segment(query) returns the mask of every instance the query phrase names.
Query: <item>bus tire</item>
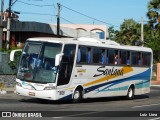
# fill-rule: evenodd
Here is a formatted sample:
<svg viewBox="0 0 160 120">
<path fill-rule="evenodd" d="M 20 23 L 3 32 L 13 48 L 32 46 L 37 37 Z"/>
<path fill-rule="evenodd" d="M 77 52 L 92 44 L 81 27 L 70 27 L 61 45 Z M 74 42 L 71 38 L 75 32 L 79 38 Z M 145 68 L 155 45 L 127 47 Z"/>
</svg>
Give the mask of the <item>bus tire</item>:
<svg viewBox="0 0 160 120">
<path fill-rule="evenodd" d="M 78 103 L 82 101 L 82 90 L 78 89 L 76 89 L 73 96 L 73 103 Z"/>
<path fill-rule="evenodd" d="M 127 99 L 130 100 L 134 99 L 134 87 L 132 85 L 128 90 L 127 95 Z"/>
</svg>

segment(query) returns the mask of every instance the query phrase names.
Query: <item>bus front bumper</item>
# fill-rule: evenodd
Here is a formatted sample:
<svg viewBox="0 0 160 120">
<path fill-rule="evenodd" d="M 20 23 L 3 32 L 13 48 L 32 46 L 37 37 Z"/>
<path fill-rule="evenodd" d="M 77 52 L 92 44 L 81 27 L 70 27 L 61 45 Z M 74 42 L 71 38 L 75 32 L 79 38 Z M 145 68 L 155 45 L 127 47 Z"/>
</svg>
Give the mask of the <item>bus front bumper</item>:
<svg viewBox="0 0 160 120">
<path fill-rule="evenodd" d="M 52 100 L 57 100 L 57 95 L 56 92 L 57 94 L 56 90 L 38 90 L 40 91 L 36 90 L 32 90 L 26 89 L 17 85 L 16 86 L 16 93 L 17 95 L 26 96 L 37 98 L 45 99 Z"/>
</svg>

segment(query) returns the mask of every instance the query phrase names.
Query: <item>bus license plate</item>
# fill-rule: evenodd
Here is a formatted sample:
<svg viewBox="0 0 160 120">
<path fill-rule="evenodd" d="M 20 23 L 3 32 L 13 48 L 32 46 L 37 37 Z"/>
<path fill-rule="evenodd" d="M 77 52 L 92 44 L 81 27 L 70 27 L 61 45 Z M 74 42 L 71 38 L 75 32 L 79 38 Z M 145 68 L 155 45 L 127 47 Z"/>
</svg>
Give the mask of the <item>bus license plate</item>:
<svg viewBox="0 0 160 120">
<path fill-rule="evenodd" d="M 30 97 L 31 96 L 35 96 L 35 93 L 33 92 L 29 92 Z"/>
</svg>

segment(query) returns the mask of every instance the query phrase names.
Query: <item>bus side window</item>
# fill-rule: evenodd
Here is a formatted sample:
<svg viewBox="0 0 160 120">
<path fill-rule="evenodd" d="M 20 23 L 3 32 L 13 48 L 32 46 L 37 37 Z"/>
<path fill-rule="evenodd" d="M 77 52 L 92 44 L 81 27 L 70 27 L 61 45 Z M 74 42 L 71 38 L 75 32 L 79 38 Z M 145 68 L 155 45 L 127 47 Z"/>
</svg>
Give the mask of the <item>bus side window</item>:
<svg viewBox="0 0 160 120">
<path fill-rule="evenodd" d="M 142 53 L 142 65 L 145 65 L 145 55 L 146 54 Z"/>
<path fill-rule="evenodd" d="M 150 66 L 151 64 L 151 53 L 147 53 L 147 65 Z"/>
<path fill-rule="evenodd" d="M 142 65 L 141 62 L 141 53 L 139 52 L 137 53 L 138 65 Z"/>
<path fill-rule="evenodd" d="M 130 65 L 130 51 L 127 51 L 127 65 Z"/>
<path fill-rule="evenodd" d="M 77 55 L 77 63 L 80 63 L 81 59 L 81 52 L 79 47 Z"/>
<path fill-rule="evenodd" d="M 119 60 L 118 55 L 118 50 L 115 50 L 115 53 L 114 64 L 117 65 Z"/>
<path fill-rule="evenodd" d="M 86 63 L 87 61 L 87 48 L 83 46 L 80 46 L 78 51 L 77 58 L 77 62 L 80 63 Z"/>
<path fill-rule="evenodd" d="M 122 64 L 122 58 L 121 55 L 122 57 L 121 53 L 122 54 L 120 49 L 119 54 L 119 61 L 118 59 L 119 64 Z"/>
<path fill-rule="evenodd" d="M 108 64 L 108 50 L 106 50 L 106 64 Z"/>
<path fill-rule="evenodd" d="M 114 53 L 115 55 L 114 51 L 115 52 L 113 49 L 109 49 L 108 52 L 108 63 L 110 64 L 114 64 Z"/>
<path fill-rule="evenodd" d="M 101 63 L 104 64 L 105 62 L 105 50 L 103 48 L 101 51 Z"/>
<path fill-rule="evenodd" d="M 127 63 L 127 51 L 123 50 L 121 50 L 121 64 L 126 65 Z"/>
<path fill-rule="evenodd" d="M 87 55 L 87 63 L 91 63 L 91 48 L 88 48 Z"/>
<path fill-rule="evenodd" d="M 151 63 L 151 54 L 149 53 L 142 53 L 142 64 L 145 66 L 149 66 Z"/>
<path fill-rule="evenodd" d="M 94 48 L 93 49 L 93 63 L 100 64 L 101 62 L 101 49 L 96 47 Z"/>
</svg>

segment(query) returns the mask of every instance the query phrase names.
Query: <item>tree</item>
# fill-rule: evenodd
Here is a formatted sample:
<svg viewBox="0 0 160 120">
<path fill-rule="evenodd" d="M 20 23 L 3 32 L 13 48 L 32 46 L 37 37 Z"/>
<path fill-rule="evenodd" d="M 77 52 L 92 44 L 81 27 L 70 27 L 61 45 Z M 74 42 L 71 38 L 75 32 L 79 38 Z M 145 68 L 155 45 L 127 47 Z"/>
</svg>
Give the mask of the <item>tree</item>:
<svg viewBox="0 0 160 120">
<path fill-rule="evenodd" d="M 145 26 L 144 24 L 144 39 L 145 37 L 144 41 L 144 45 L 152 49 L 153 51 L 154 64 L 155 63 L 160 62 L 160 38 L 159 40 L 160 36 L 160 31 L 158 30 L 154 30 L 151 28 L 150 27 L 147 23 Z"/>
<path fill-rule="evenodd" d="M 139 24 L 132 19 L 127 19 L 129 20 L 124 20 L 124 21 L 120 27 L 120 30 L 115 31 L 115 36 L 114 40 L 120 43 L 120 44 L 131 45 L 135 45 L 135 42 L 138 40 L 140 40 L 140 24 Z"/>
<path fill-rule="evenodd" d="M 152 29 L 155 28 L 157 28 L 159 23 L 160 23 L 160 13 L 159 15 L 160 7 L 160 0 L 151 0 L 148 4 L 148 10 L 147 15 L 149 19 L 149 24 Z"/>
<path fill-rule="evenodd" d="M 115 31 L 113 26 L 112 26 L 108 28 L 109 38 L 106 39 L 114 40 L 115 35 Z"/>
<path fill-rule="evenodd" d="M 148 10 L 147 15 L 149 20 L 148 25 L 143 26 L 145 27 L 144 30 L 145 46 L 152 48 L 153 52 L 154 63 L 159 62 L 160 62 L 160 45 L 159 47 L 160 43 L 160 12 L 159 14 L 160 10 L 160 0 L 151 0 L 148 4 Z"/>
</svg>

